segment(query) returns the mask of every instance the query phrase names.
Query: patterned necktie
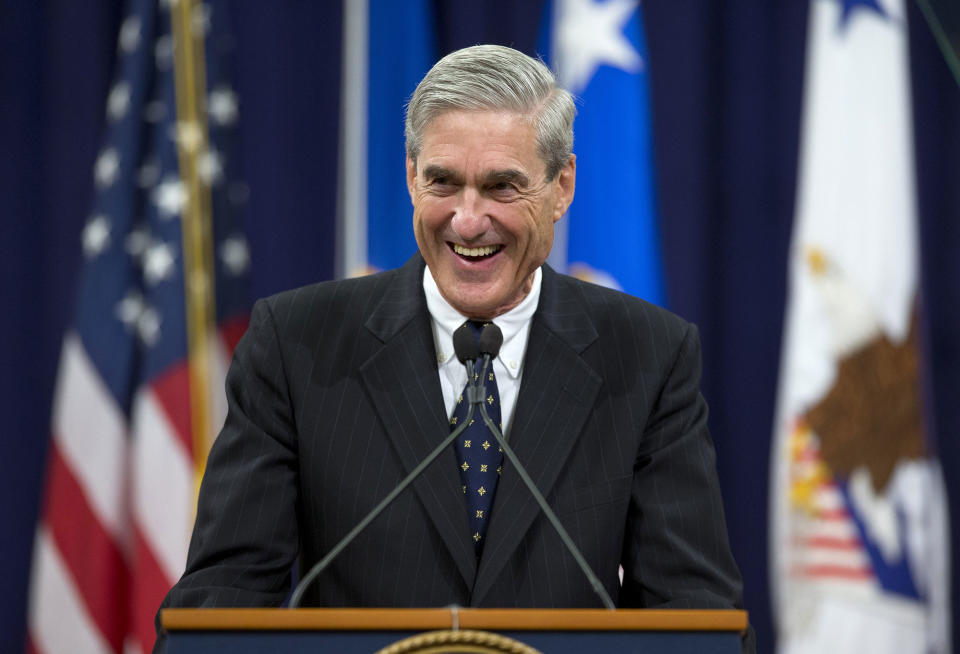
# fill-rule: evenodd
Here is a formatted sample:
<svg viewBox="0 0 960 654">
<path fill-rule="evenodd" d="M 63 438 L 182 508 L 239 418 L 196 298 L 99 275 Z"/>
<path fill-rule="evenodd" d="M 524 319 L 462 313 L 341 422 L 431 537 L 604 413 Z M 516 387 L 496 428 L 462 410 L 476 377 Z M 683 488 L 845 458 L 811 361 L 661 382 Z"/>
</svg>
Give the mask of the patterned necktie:
<svg viewBox="0 0 960 654">
<path fill-rule="evenodd" d="M 461 489 L 465 496 L 471 532 L 477 557 L 481 554 L 497 484 L 502 468 L 503 454 L 495 439 L 484 422 L 478 406 L 468 426 L 454 443 L 462 484 Z M 502 429 L 500 400 L 492 360 L 484 378 L 486 410 L 492 421 Z M 465 420 L 469 407 L 465 389 L 458 398 L 453 415 L 450 420 L 452 430 Z M 480 331 L 486 323 L 467 321 L 476 339 Z M 482 365 L 479 360 L 475 366 L 474 379 L 467 381 L 467 386 L 480 378 Z"/>
</svg>

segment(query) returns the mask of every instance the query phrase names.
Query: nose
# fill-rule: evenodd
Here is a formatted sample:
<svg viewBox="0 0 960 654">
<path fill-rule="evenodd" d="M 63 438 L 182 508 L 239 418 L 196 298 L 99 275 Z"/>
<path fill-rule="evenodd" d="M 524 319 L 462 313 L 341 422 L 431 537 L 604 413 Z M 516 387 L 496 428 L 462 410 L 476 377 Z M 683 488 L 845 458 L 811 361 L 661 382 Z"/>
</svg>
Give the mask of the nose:
<svg viewBox="0 0 960 654">
<path fill-rule="evenodd" d="M 451 226 L 458 237 L 467 242 L 475 241 L 484 235 L 490 226 L 490 218 L 485 212 L 483 197 L 474 189 L 466 186 L 460 194 L 460 200 L 455 208 L 453 217 L 451 221 Z"/>
</svg>

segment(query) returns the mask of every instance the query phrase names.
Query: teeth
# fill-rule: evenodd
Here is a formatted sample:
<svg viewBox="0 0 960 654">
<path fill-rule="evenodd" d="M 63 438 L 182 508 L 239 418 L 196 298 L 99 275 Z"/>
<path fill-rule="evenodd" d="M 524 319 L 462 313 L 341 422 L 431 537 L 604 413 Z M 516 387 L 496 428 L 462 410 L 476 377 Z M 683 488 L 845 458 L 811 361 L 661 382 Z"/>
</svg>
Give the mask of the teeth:
<svg viewBox="0 0 960 654">
<path fill-rule="evenodd" d="M 475 248 L 468 248 L 454 243 L 453 248 L 457 254 L 464 256 L 476 257 L 489 255 L 494 253 L 500 249 L 500 245 L 486 246 Z"/>
</svg>

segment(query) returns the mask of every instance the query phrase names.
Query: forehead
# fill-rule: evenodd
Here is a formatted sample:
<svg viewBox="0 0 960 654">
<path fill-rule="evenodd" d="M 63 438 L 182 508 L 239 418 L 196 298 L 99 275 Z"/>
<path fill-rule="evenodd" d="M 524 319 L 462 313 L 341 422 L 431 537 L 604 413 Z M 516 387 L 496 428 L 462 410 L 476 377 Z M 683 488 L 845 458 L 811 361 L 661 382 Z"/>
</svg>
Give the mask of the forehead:
<svg viewBox="0 0 960 654">
<path fill-rule="evenodd" d="M 424 131 L 422 145 L 418 163 L 442 165 L 459 169 L 498 169 L 506 167 L 521 168 L 532 174 L 546 168 L 537 153 L 535 128 L 527 115 L 508 111 L 466 111 L 452 110 L 441 114 L 429 122 Z"/>
</svg>

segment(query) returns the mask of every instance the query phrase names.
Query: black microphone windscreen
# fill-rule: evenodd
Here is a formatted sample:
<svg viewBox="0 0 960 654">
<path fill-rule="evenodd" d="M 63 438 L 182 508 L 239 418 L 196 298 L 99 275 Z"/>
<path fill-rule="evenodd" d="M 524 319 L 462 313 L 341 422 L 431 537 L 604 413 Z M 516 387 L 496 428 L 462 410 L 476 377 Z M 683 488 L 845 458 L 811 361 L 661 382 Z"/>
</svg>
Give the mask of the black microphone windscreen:
<svg viewBox="0 0 960 654">
<path fill-rule="evenodd" d="M 465 364 L 467 360 L 474 361 L 480 358 L 480 353 L 477 343 L 471 328 L 465 323 L 454 331 L 453 336 L 454 347 L 456 355 L 460 362 Z"/>
<path fill-rule="evenodd" d="M 494 359 L 498 354 L 503 341 L 503 335 L 500 328 L 491 322 L 485 325 L 481 331 L 478 344 L 479 349 L 482 354 L 488 354 Z"/>
</svg>

